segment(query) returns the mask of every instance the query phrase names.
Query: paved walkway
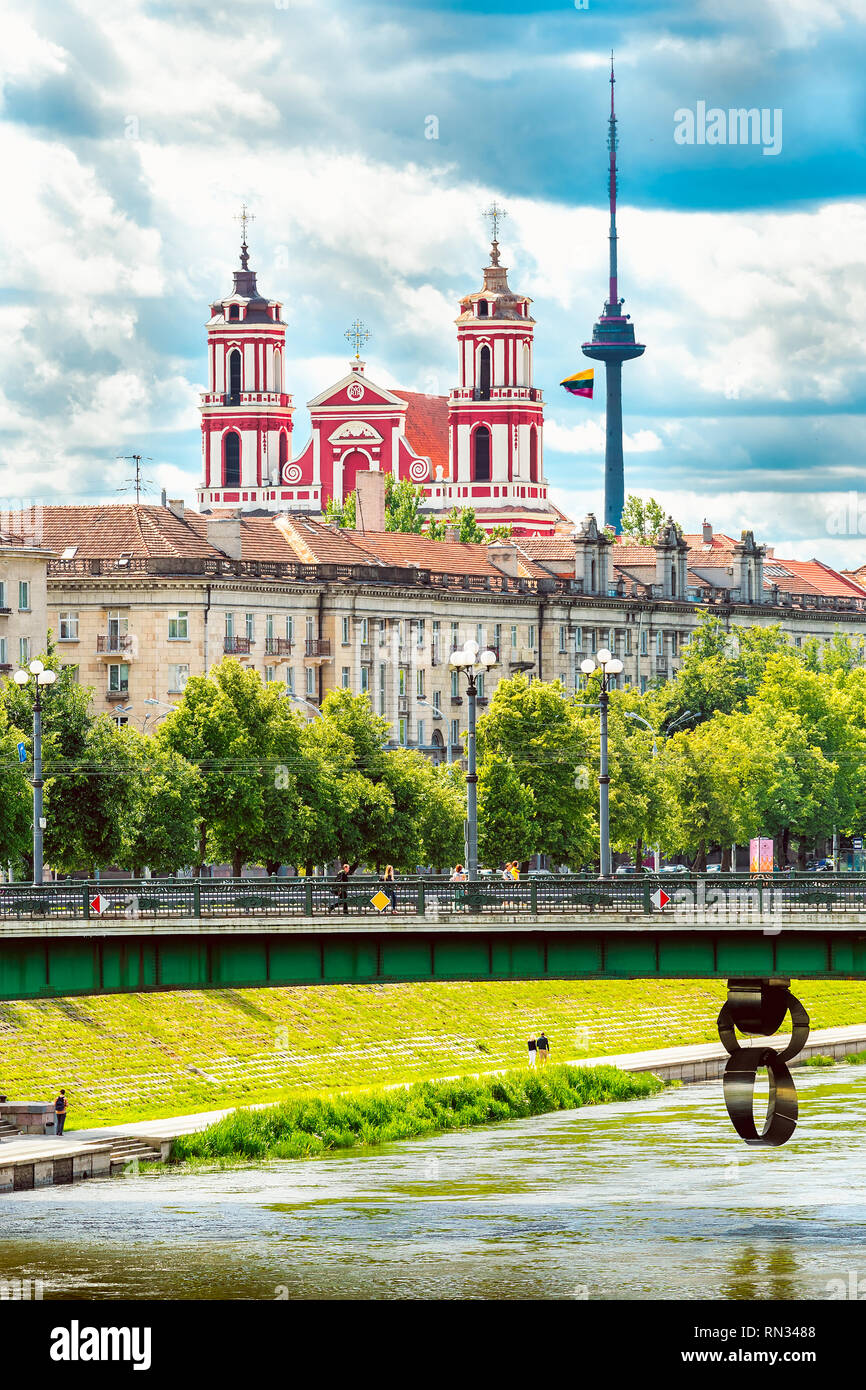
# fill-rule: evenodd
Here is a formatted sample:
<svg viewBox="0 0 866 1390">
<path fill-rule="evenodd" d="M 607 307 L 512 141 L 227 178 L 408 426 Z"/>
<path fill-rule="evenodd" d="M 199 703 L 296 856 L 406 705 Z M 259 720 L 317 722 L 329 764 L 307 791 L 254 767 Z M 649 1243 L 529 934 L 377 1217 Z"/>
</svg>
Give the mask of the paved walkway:
<svg viewBox="0 0 866 1390">
<path fill-rule="evenodd" d="M 177 1136 L 198 1131 L 233 1112 L 237 1107 L 159 1119 L 145 1120 L 97 1128 L 73 1130 L 59 1138 L 52 1136 L 30 1136 L 0 1141 L 0 1165 L 75 1156 L 105 1146 L 120 1137 L 155 1141 L 156 1146 Z M 583 1066 L 612 1065 L 626 1071 L 653 1071 L 670 1079 L 679 1077 L 684 1080 L 711 1079 L 728 1055 L 721 1043 L 700 1043 L 669 1048 L 570 1060 L 570 1064 Z M 866 1050 L 866 1024 L 812 1031 L 801 1056 L 825 1051 L 840 1056 L 848 1052 Z M 788 1035 L 776 1034 L 764 1041 L 780 1051 Z M 253 1104 L 249 1109 L 264 1109 L 275 1101 Z M 762 1039 L 751 1040 L 757 1045 Z"/>
</svg>

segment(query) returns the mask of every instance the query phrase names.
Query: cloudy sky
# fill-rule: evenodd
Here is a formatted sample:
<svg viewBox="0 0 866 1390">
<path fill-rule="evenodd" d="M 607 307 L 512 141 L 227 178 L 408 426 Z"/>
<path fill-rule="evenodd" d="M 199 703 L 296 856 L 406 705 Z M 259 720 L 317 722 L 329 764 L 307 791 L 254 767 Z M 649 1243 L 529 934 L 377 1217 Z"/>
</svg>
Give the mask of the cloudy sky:
<svg viewBox="0 0 866 1390">
<path fill-rule="evenodd" d="M 358 315 L 369 325 L 368 374 L 384 384 L 444 393 L 455 383 L 454 319 L 460 294 L 479 288 L 487 238 L 481 212 L 495 196 L 509 211 L 500 239 L 512 286 L 534 297 L 537 381 L 546 395 L 546 469 L 556 501 L 574 517 L 602 507 L 604 389 L 593 402 L 566 396 L 557 382 L 586 363 L 579 350 L 602 306 L 606 285 L 606 61 L 615 48 L 620 129 L 620 286 L 647 354 L 624 370 L 627 490 L 656 496 L 691 530 L 706 516 L 720 530 L 752 528 L 781 553 L 851 565 L 866 562 L 866 520 L 863 326 L 866 321 L 866 90 L 863 83 L 866 0 L 595 0 L 582 9 L 572 0 L 233 0 L 231 6 L 197 0 L 27 0 L 5 4 L 2 50 L 4 194 L 0 215 L 0 500 L 117 500 L 130 468 L 116 456 L 141 451 L 152 486 L 192 501 L 199 471 L 198 395 L 204 384 L 207 304 L 230 289 L 239 236 L 234 215 L 244 199 L 256 215 L 248 238 L 263 293 L 283 300 L 288 323 L 287 384 L 295 396 L 295 450 L 307 437 L 306 401 L 346 370 L 345 327 Z M 677 143 L 675 114 L 698 107 L 781 111 L 781 152 L 767 155 L 760 145 Z"/>
</svg>

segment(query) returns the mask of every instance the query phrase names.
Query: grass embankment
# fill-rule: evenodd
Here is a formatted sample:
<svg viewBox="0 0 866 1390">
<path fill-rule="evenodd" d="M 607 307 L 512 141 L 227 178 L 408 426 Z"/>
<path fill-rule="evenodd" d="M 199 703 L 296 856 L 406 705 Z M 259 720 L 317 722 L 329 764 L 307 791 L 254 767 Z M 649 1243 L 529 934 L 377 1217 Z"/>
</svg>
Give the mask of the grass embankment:
<svg viewBox="0 0 866 1390">
<path fill-rule="evenodd" d="M 377 1089 L 363 1094 L 298 1098 L 261 1111 L 240 1110 L 199 1132 L 174 1141 L 171 1162 L 237 1162 L 308 1157 L 325 1152 L 374 1145 L 564 1110 L 649 1096 L 663 1089 L 663 1083 L 650 1074 L 625 1074 L 612 1067 L 581 1068 L 567 1065 L 549 1065 L 543 1071 L 515 1070 L 493 1077 L 464 1077 L 448 1081 L 427 1081 L 388 1091 Z"/>
<path fill-rule="evenodd" d="M 378 986 L 339 985 L 93 997 L 0 1003 L 0 1091 L 21 1100 L 49 1100 L 65 1085 L 72 1105 L 67 1129 L 285 1099 L 314 1091 L 323 1093 L 525 1065 L 528 1033 L 545 1028 L 556 1060 L 571 1060 L 688 1043 L 717 1042 L 716 1017 L 725 997 L 725 981 L 606 981 L 399 984 Z M 793 985 L 817 1028 L 866 1022 L 866 983 L 809 981 Z"/>
<path fill-rule="evenodd" d="M 836 1057 L 825 1054 L 814 1054 L 804 1061 L 805 1066 L 818 1068 L 831 1067 L 845 1063 L 851 1063 L 861 1065 L 866 1064 L 866 1051 L 853 1054 L 847 1054 L 842 1057 Z"/>
</svg>

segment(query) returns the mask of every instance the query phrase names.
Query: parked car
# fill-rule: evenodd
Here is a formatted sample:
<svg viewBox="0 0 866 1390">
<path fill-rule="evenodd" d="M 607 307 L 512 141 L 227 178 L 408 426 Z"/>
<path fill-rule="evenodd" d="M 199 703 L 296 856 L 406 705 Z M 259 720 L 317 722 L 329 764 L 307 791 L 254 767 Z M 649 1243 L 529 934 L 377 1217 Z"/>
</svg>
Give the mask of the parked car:
<svg viewBox="0 0 866 1390">
<path fill-rule="evenodd" d="M 722 872 L 722 868 L 720 862 L 706 865 L 705 872 L 707 874 L 718 874 Z"/>
<path fill-rule="evenodd" d="M 667 875 L 685 875 L 690 872 L 686 865 L 675 864 L 663 865 L 659 873 Z"/>
<path fill-rule="evenodd" d="M 637 866 L 627 864 L 618 866 L 615 872 L 615 876 L 638 875 L 652 871 L 645 866 Z"/>
<path fill-rule="evenodd" d="M 806 864 L 806 871 L 812 873 L 835 872 L 835 860 L 831 857 L 824 858 L 808 860 Z"/>
</svg>

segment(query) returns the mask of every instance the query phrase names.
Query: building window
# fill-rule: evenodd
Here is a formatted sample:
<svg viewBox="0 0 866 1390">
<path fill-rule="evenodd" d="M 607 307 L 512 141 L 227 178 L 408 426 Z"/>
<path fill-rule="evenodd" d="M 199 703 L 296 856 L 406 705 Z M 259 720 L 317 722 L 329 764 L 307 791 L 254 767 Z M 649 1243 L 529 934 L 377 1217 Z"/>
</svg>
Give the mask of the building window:
<svg viewBox="0 0 866 1390">
<path fill-rule="evenodd" d="M 285 631 L 286 639 L 290 642 L 294 641 L 294 618 L 287 616 L 285 622 Z"/>
<path fill-rule="evenodd" d="M 535 625 L 530 624 L 528 627 L 528 646 L 530 650 L 534 650 L 536 643 L 536 630 Z"/>
<path fill-rule="evenodd" d="M 451 625 L 451 652 L 455 651 L 459 649 L 459 624 L 452 622 Z"/>
<path fill-rule="evenodd" d="M 671 657 L 676 657 L 678 653 L 677 636 L 676 630 L 670 634 Z"/>
<path fill-rule="evenodd" d="M 538 441 L 537 428 L 533 425 L 530 430 L 530 443 L 529 470 L 530 482 L 534 483 L 538 481 Z"/>
<path fill-rule="evenodd" d="M 458 672 L 455 670 L 451 672 L 451 697 L 455 698 L 459 696 L 459 685 Z"/>
<path fill-rule="evenodd" d="M 450 726 L 451 731 L 450 736 L 450 742 L 453 747 L 458 747 L 460 744 L 460 737 L 459 720 L 452 718 Z"/>
<path fill-rule="evenodd" d="M 399 732 L 399 745 L 405 747 L 407 742 L 407 722 L 405 718 L 401 717 L 398 722 Z"/>
<path fill-rule="evenodd" d="M 343 645 L 348 645 L 350 641 L 350 622 L 349 617 L 343 616 L 341 620 L 342 642 Z"/>
<path fill-rule="evenodd" d="M 502 629 L 501 622 L 494 625 L 494 647 L 498 656 L 501 651 Z"/>
<path fill-rule="evenodd" d="M 640 655 L 648 655 L 648 633 L 646 629 L 641 629 L 640 640 Z"/>
<path fill-rule="evenodd" d="M 567 630 L 565 625 L 559 625 L 559 652 L 564 654 L 567 650 Z"/>
<path fill-rule="evenodd" d="M 265 683 L 267 684 L 275 680 L 275 668 L 272 666 L 266 666 L 264 672 Z"/>
<path fill-rule="evenodd" d="M 419 748 L 425 744 L 425 728 L 423 720 L 419 720 L 417 724 L 417 741 Z"/>
<path fill-rule="evenodd" d="M 437 691 L 432 694 L 432 712 L 434 718 L 441 718 L 441 693 Z"/>
<path fill-rule="evenodd" d="M 490 450 L 491 438 L 489 429 L 482 425 L 477 428 L 472 436 L 473 456 L 473 467 L 472 478 L 477 481 L 490 481 Z"/>
<path fill-rule="evenodd" d="M 404 647 L 405 627 L 404 620 L 400 619 L 398 622 L 398 648 L 401 649 Z"/>
<path fill-rule="evenodd" d="M 271 641 L 274 637 L 274 618 L 273 614 L 266 614 L 266 639 Z"/>
<path fill-rule="evenodd" d="M 479 356 L 479 399 L 490 400 L 491 374 L 491 355 L 490 348 L 486 345 L 481 348 Z M 487 433 L 489 442 L 489 430 Z"/>
<path fill-rule="evenodd" d="M 108 690 L 112 693 L 128 693 L 129 666 L 124 663 L 113 663 L 108 665 Z"/>
<path fill-rule="evenodd" d="M 367 618 L 362 618 L 360 624 L 360 639 L 362 644 L 366 645 L 369 641 L 369 623 Z"/>
<path fill-rule="evenodd" d="M 516 625 L 511 625 L 511 647 L 515 649 L 518 645 L 518 629 Z"/>
<path fill-rule="evenodd" d="M 425 673 L 424 669 L 418 669 L 416 672 L 416 693 L 418 697 L 424 697 L 425 693 Z"/>
<path fill-rule="evenodd" d="M 802 636 L 795 636 L 794 643 L 796 648 L 801 648 L 802 644 Z"/>
<path fill-rule="evenodd" d="M 22 668 L 29 663 L 31 656 L 30 639 L 27 637 L 19 637 L 19 664 Z"/>
<path fill-rule="evenodd" d="M 387 626 L 385 618 L 378 621 L 378 636 L 379 646 L 384 646 L 386 642 L 387 630 Z"/>
<path fill-rule="evenodd" d="M 398 667 L 398 695 L 403 698 L 406 694 L 406 677 L 407 673 L 405 667 Z"/>
<path fill-rule="evenodd" d="M 5 581 L 0 581 L 0 609 L 6 609 L 6 585 Z"/>
<path fill-rule="evenodd" d="M 648 683 L 648 678 L 642 675 L 640 678 L 640 692 L 645 693 L 647 689 Z"/>
<path fill-rule="evenodd" d="M 582 628 L 579 627 L 575 629 L 575 651 L 583 651 L 583 633 Z"/>
<path fill-rule="evenodd" d="M 661 630 L 656 633 L 656 655 L 660 657 L 664 655 L 664 634 Z"/>
<path fill-rule="evenodd" d="M 241 486 L 241 474 L 240 436 L 234 431 L 228 431 L 224 437 L 223 443 L 224 465 L 224 486 L 231 487 Z"/>
<path fill-rule="evenodd" d="M 616 631 L 613 629 L 609 629 L 607 636 L 607 645 L 610 651 L 614 654 L 616 653 Z"/>
<path fill-rule="evenodd" d="M 379 664 L 379 671 L 378 693 L 379 707 L 379 714 L 384 716 L 386 701 L 386 664 Z"/>
<path fill-rule="evenodd" d="M 245 636 L 251 643 L 254 641 L 255 627 L 255 616 L 251 613 L 245 613 Z"/>
<path fill-rule="evenodd" d="M 7 650 L 7 638 L 4 636 L 0 638 L 0 664 L 4 665 L 8 665 Z"/>
<path fill-rule="evenodd" d="M 350 689 L 350 679 L 351 673 L 349 667 L 342 667 L 341 672 L 341 683 L 343 689 Z"/>
<path fill-rule="evenodd" d="M 362 694 L 367 694 L 369 691 L 369 668 L 366 666 L 362 666 L 360 673 L 360 689 Z"/>
<path fill-rule="evenodd" d="M 476 680 L 477 697 L 480 699 L 484 699 L 484 693 L 485 689 L 484 682 L 484 673 L 479 673 Z"/>
<path fill-rule="evenodd" d="M 112 720 L 116 728 L 123 727 L 129 723 L 129 716 L 126 714 L 115 714 L 112 716 Z"/>
<path fill-rule="evenodd" d="M 287 668 L 285 675 L 286 690 L 290 694 L 295 694 L 295 674 L 293 668 Z"/>
<path fill-rule="evenodd" d="M 189 616 L 188 611 L 180 610 L 170 616 L 168 622 L 168 640 L 189 640 Z M 227 636 L 228 634 L 228 618 L 227 614 Z"/>
<path fill-rule="evenodd" d="M 241 353 L 236 349 L 229 354 L 229 390 L 231 396 L 239 398 L 241 387 Z M 237 306 L 232 306 L 235 311 L 232 317 L 237 317 Z"/>
<path fill-rule="evenodd" d="M 632 629 L 628 627 L 625 631 L 625 655 L 632 655 Z"/>
<path fill-rule="evenodd" d="M 416 644 L 418 648 L 424 648 L 426 636 L 425 631 L 425 620 L 421 619 L 417 621 L 416 640 Z"/>
<path fill-rule="evenodd" d="M 316 692 L 316 683 L 315 668 L 309 666 L 306 670 L 306 696 L 314 696 Z"/>
<path fill-rule="evenodd" d="M 65 611 L 59 613 L 59 639 L 62 641 L 77 641 L 79 637 L 79 616 L 78 612 Z"/>
<path fill-rule="evenodd" d="M 234 614 L 230 612 L 226 612 L 225 617 L 225 635 L 227 639 L 232 639 L 234 636 Z"/>
<path fill-rule="evenodd" d="M 171 664 L 168 666 L 169 678 L 169 693 L 177 694 L 183 692 L 189 678 L 190 670 L 189 664 Z"/>
<path fill-rule="evenodd" d="M 19 611 L 30 611 L 30 581 L 19 581 L 19 592 L 18 605 Z"/>
</svg>

